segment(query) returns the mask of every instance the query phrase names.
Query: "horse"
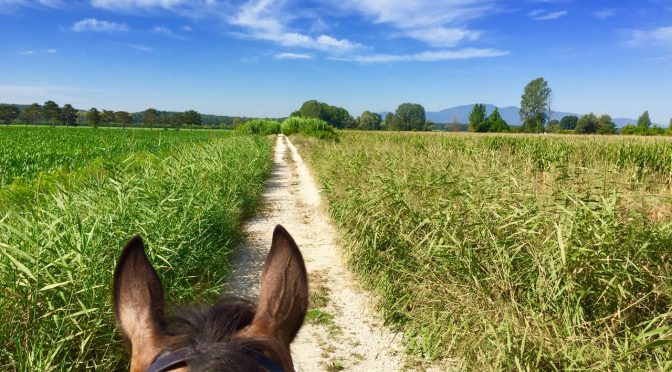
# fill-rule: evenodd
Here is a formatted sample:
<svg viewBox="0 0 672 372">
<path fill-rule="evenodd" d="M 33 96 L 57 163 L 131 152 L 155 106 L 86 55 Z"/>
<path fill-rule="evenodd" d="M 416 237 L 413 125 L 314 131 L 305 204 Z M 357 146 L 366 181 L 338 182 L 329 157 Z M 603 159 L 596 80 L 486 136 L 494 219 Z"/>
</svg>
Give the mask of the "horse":
<svg viewBox="0 0 672 372">
<path fill-rule="evenodd" d="M 260 292 L 257 303 L 244 299 L 225 295 L 213 306 L 208 308 L 191 307 L 177 308 L 172 315 L 166 315 L 163 286 L 157 273 L 147 257 L 142 239 L 138 236 L 133 237 L 123 249 L 114 272 L 113 295 L 113 308 L 117 325 L 131 354 L 130 368 L 131 372 L 196 371 L 254 371 L 287 372 L 294 371 L 290 350 L 290 345 L 301 326 L 308 307 L 308 286 L 307 273 L 302 255 L 292 237 L 280 224 L 274 229 L 271 247 L 263 267 Z"/>
</svg>

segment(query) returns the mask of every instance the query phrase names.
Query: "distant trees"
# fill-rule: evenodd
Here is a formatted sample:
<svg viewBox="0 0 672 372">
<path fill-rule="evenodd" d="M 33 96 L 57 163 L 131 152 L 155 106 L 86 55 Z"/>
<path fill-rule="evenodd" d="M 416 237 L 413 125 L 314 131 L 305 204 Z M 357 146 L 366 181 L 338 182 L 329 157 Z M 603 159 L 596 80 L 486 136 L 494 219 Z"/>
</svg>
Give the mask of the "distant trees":
<svg viewBox="0 0 672 372">
<path fill-rule="evenodd" d="M 488 130 L 486 120 L 486 108 L 484 104 L 475 104 L 472 109 L 471 113 L 469 115 L 469 130 L 473 132 L 487 132 Z"/>
<path fill-rule="evenodd" d="M 124 111 L 116 111 L 114 117 L 115 115 L 115 121 L 120 124 L 121 124 L 123 128 L 133 123 L 133 119 L 132 117 L 128 112 Z"/>
<path fill-rule="evenodd" d="M 158 123 L 159 119 L 159 115 L 157 110 L 153 108 L 148 108 L 150 109 L 145 110 L 143 114 L 143 124 L 144 126 L 152 128 Z"/>
<path fill-rule="evenodd" d="M 395 117 L 393 113 L 389 112 L 388 112 L 385 117 L 384 123 L 385 129 L 390 130 L 397 130 L 395 127 Z"/>
<path fill-rule="evenodd" d="M 521 120 L 523 124 L 523 131 L 527 132 L 536 133 L 543 132 L 545 124 L 551 115 L 551 95 L 552 91 L 547 82 L 542 76 L 529 82 L 524 89 L 524 93 L 521 97 L 520 114 Z"/>
<path fill-rule="evenodd" d="M 73 126 L 77 124 L 78 112 L 71 104 L 65 104 L 62 109 L 61 112 L 62 120 L 64 124 L 69 126 Z"/>
<path fill-rule="evenodd" d="M 47 120 L 52 127 L 61 122 L 61 110 L 58 104 L 53 101 L 49 100 L 43 105 L 42 112 L 43 117 Z"/>
<path fill-rule="evenodd" d="M 317 118 L 327 122 L 336 128 L 355 128 L 355 120 L 344 108 L 333 106 L 314 100 L 310 100 L 305 102 L 304 102 L 300 109 L 292 113 L 291 116 L 296 116 L 306 118 Z"/>
<path fill-rule="evenodd" d="M 193 127 L 194 125 L 199 126 L 201 125 L 202 119 L 201 121 L 201 116 L 197 111 L 193 110 L 189 110 L 184 112 L 184 123 Z"/>
<path fill-rule="evenodd" d="M 553 133 L 555 133 L 561 130 L 561 122 L 558 120 L 554 120 L 556 119 L 549 121 L 546 126 L 546 132 Z"/>
<path fill-rule="evenodd" d="M 104 110 L 100 111 L 100 120 L 103 125 L 107 125 L 108 126 L 115 121 L 115 115 L 114 111 L 108 110 Z"/>
<path fill-rule="evenodd" d="M 469 116 L 469 130 L 473 132 L 506 132 L 510 130 L 509 126 L 499 112 L 498 108 L 494 109 L 490 116 L 486 117 L 487 112 L 485 104 L 475 104 Z"/>
<path fill-rule="evenodd" d="M 36 124 L 42 120 L 42 106 L 37 103 L 34 103 L 29 106 L 25 108 L 21 114 L 21 120 L 27 123 L 32 124 Z"/>
<path fill-rule="evenodd" d="M 424 107 L 422 105 L 413 103 L 401 103 L 398 107 L 395 113 L 395 118 L 396 126 L 399 130 L 406 131 L 419 131 L 426 130 L 426 116 Z"/>
<path fill-rule="evenodd" d="M 461 129 L 461 124 L 458 117 L 454 116 L 450 124 L 449 130 L 452 132 L 459 132 Z"/>
<path fill-rule="evenodd" d="M 652 123 L 651 122 L 649 114 L 647 109 L 642 115 L 641 114 L 637 121 L 637 128 L 642 132 L 646 132 L 650 128 Z"/>
<path fill-rule="evenodd" d="M 605 114 L 600 117 L 598 121 L 597 128 L 597 133 L 600 134 L 615 134 L 616 132 L 616 126 L 611 117 L 610 116 Z"/>
<path fill-rule="evenodd" d="M 87 119 L 91 125 L 95 128 L 97 128 L 101 121 L 102 120 L 100 112 L 94 107 L 89 110 L 87 114 Z"/>
<path fill-rule="evenodd" d="M 573 115 L 567 115 L 569 116 L 564 116 L 560 121 L 560 129 L 567 130 L 574 130 L 576 127 L 578 121 L 578 117 Z"/>
<path fill-rule="evenodd" d="M 0 104 L 0 123 L 5 123 L 3 124 L 9 125 L 13 121 L 19 117 L 20 113 L 19 109 L 16 105 L 4 104 Z"/>
<path fill-rule="evenodd" d="M 360 117 L 356 119 L 356 125 L 357 129 L 364 130 L 380 130 L 382 123 L 382 119 L 381 115 L 377 113 L 373 113 L 369 111 L 364 111 L 360 116 Z"/>
<path fill-rule="evenodd" d="M 621 134 L 628 135 L 657 135 L 672 134 L 672 130 L 668 129 L 667 133 L 666 132 L 664 129 L 656 126 L 652 126 L 652 123 L 648 111 L 644 111 L 639 117 L 636 125 L 630 124 L 624 126 L 621 130 Z M 672 125 L 672 119 L 671 122 Z"/>
</svg>

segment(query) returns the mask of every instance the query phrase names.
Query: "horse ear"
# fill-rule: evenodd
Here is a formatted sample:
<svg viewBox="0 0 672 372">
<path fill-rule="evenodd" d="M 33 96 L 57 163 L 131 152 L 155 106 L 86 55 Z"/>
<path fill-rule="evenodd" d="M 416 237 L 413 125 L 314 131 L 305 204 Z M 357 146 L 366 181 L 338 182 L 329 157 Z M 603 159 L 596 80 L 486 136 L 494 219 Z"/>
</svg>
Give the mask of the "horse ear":
<svg viewBox="0 0 672 372">
<path fill-rule="evenodd" d="M 146 256 L 142 239 L 138 236 L 134 236 L 127 244 L 123 250 L 114 272 L 114 310 L 116 321 L 123 335 L 131 344 L 132 364 L 142 365 L 149 363 L 142 359 L 151 359 L 158 353 L 163 335 L 162 326 L 164 319 L 164 291 L 158 275 Z"/>
<path fill-rule="evenodd" d="M 288 348 L 301 326 L 308 307 L 308 283 L 305 265 L 301 254 L 296 244 L 291 236 L 281 225 L 277 225 L 274 230 L 271 248 L 264 265 L 262 276 L 259 300 L 254 318 L 248 333 L 259 333 L 279 340 Z"/>
</svg>

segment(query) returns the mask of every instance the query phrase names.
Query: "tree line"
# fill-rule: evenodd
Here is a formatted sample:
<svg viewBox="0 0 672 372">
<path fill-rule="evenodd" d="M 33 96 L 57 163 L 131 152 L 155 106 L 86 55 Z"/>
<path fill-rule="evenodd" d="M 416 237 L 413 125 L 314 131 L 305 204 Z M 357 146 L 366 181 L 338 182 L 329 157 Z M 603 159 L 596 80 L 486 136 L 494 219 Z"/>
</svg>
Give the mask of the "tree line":
<svg viewBox="0 0 672 372">
<path fill-rule="evenodd" d="M 95 127 L 102 126 L 141 126 L 151 128 L 172 128 L 209 126 L 210 127 L 232 127 L 251 119 L 247 118 L 212 115 L 203 115 L 194 110 L 189 110 L 182 112 L 175 112 L 161 111 L 151 108 L 141 112 L 131 113 L 124 111 L 117 111 L 94 108 L 87 110 L 77 110 L 70 104 L 65 104 L 61 107 L 51 99 L 43 104 L 34 103 L 30 105 L 0 104 L 0 123 L 8 125 L 14 122 L 25 124 L 46 124 L 52 126 L 71 126 L 86 125 Z"/>
</svg>

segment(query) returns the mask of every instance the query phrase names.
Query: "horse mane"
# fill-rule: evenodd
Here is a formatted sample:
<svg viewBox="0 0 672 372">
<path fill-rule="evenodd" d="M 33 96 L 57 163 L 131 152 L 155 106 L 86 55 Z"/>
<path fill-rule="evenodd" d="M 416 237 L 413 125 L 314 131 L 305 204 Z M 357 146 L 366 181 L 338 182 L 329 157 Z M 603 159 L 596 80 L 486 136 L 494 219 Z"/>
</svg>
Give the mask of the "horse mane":
<svg viewBox="0 0 672 372">
<path fill-rule="evenodd" d="M 244 371 L 261 372 L 265 371 L 253 356 L 264 353 L 279 361 L 279 345 L 269 339 L 234 338 L 237 333 L 252 323 L 255 313 L 256 304 L 246 299 L 232 296 L 221 297 L 214 306 L 210 307 L 201 305 L 192 307 L 180 306 L 172 306 L 166 319 L 165 328 L 166 334 L 170 336 L 171 341 L 167 346 L 167 350 L 173 350 L 189 346 L 193 348 L 195 355 L 187 362 L 191 371 Z"/>
</svg>

